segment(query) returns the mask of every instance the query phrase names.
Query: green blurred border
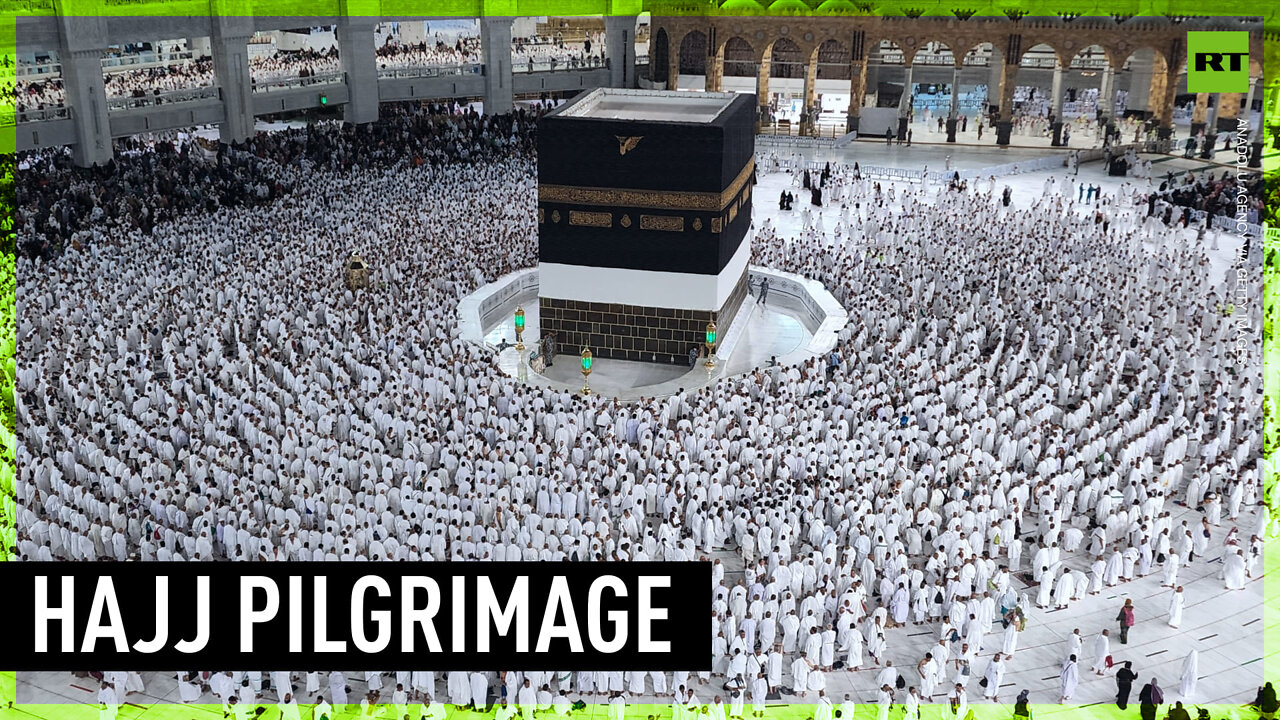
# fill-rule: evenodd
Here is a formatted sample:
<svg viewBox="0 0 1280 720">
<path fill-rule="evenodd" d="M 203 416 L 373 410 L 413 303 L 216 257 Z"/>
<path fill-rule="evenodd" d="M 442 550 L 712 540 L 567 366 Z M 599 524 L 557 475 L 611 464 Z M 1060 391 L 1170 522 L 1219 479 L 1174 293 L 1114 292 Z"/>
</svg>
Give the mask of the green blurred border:
<svg viewBox="0 0 1280 720">
<path fill-rule="evenodd" d="M 21 16 L 100 16 L 123 17 L 150 16 L 203 16 L 211 14 L 226 16 L 417 16 L 424 17 L 517 16 L 636 15 L 645 10 L 656 16 L 713 16 L 751 14 L 771 15 L 747 10 L 721 10 L 715 0 L 256 0 L 33 0 L 3 0 Z M 830 5 L 831 11 L 786 12 L 786 16 L 831 15 L 955 17 L 956 12 L 972 13 L 975 17 L 1002 16 L 1010 12 L 1051 17 L 1064 13 L 1089 16 L 1119 14 L 1131 16 L 1205 16 L 1206 4 L 1201 0 L 1033 0 L 1029 2 L 1002 0 L 851 0 Z M 1212 5 L 1212 16 L 1238 16 L 1261 17 L 1269 21 L 1277 15 L 1273 3 L 1247 0 L 1220 0 Z M 806 4 L 816 8 L 823 0 L 806 0 Z"/>
<path fill-rule="evenodd" d="M 133 0 L 0 0 L 0 56 L 11 61 L 0 67 L 0 81 L 14 82 L 16 65 L 16 18 L 32 16 L 286 16 L 515 16 L 636 15 L 645 10 L 655 16 L 713 16 L 738 14 L 720 11 L 714 1 L 687 0 L 621 0 L 363 0 L 174 0 L 170 2 L 137 2 Z M 13 103 L 0 98 L 0 225 L 0 263 L 0 476 L 0 558 L 9 559 L 15 536 L 16 511 L 14 496 L 16 479 L 15 408 L 16 296 L 14 225 L 16 132 Z M 1033 2 L 912 0 L 901 1 L 852 2 L 858 11 L 839 15 L 953 17 L 960 11 L 980 17 L 1013 14 L 1055 16 L 1061 13 L 1138 16 L 1197 15 L 1206 10 L 1204 0 L 1037 0 Z M 1280 462 L 1280 428 L 1274 415 L 1280 411 L 1280 345 L 1270 331 L 1279 315 L 1280 263 L 1268 259 L 1264 277 L 1264 351 L 1265 455 Z M 1280 554 L 1275 536 L 1267 538 L 1264 587 L 1264 677 L 1280 682 Z M 1280 57 L 1280 18 L 1273 3 L 1220 0 L 1212 5 L 1214 15 L 1264 17 L 1266 25 L 1264 87 L 1275 83 L 1280 62 L 1272 62 L 1273 53 Z M 0 672 L 0 720 L 55 717 L 59 720 L 98 720 L 96 705 L 14 706 L 16 675 Z M 1034 705 L 1033 716 L 1136 718 L 1136 707 L 1122 713 L 1111 703 L 1084 706 Z M 221 717 L 220 706 L 157 705 L 122 707 L 122 718 L 144 712 L 148 718 L 188 719 L 196 709 L 210 712 L 213 719 Z M 1011 704 L 975 704 L 970 706 L 976 720 L 1009 719 Z M 1280 156 L 1265 157 L 1269 203 L 1280 197 Z M 1269 471 L 1264 479 L 1265 496 L 1275 518 L 1280 516 L 1280 494 L 1276 490 L 1277 473 Z M 1257 714 L 1235 705 L 1207 706 L 1215 720 L 1226 717 L 1251 718 Z M 769 715 L 809 719 L 812 706 L 786 705 Z M 945 705 L 922 706 L 923 718 L 949 718 Z M 1266 247 L 1280 249 L 1280 232 L 1267 231 Z M 875 718 L 875 705 L 859 705 L 858 718 Z M 643 714 L 670 714 L 670 705 L 649 706 Z M 270 702 L 262 720 L 275 720 L 280 714 Z M 1265 124 L 1280 123 L 1280 117 L 1268 113 Z M 816 10 L 787 16 L 828 15 Z M 643 706 L 628 705 L 630 719 Z M 890 719 L 901 718 L 902 709 L 896 706 Z M 309 706 L 303 706 L 303 720 L 310 720 Z M 593 708 L 593 716 L 606 710 L 604 705 Z M 1280 214 L 1280 207 L 1272 207 L 1270 214 Z"/>
<path fill-rule="evenodd" d="M 4 97 L 0 102 L 0 208 L 4 209 L 0 217 L 0 281 L 0 559 L 7 560 L 16 541 L 16 441 L 15 382 L 16 328 L 16 285 L 14 207 L 16 200 L 16 129 L 14 125 L 15 107 L 10 98 Z M 15 19 L 11 14 L 0 15 L 0 59 L 9 61 L 0 63 L 0 85 L 7 86 L 16 79 L 16 54 Z"/>
</svg>

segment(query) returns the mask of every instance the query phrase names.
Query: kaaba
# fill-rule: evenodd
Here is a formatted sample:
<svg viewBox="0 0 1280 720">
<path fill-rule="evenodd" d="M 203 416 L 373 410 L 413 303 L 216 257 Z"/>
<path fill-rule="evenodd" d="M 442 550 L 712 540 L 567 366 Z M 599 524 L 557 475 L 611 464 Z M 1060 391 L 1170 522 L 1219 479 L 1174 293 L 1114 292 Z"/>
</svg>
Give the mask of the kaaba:
<svg viewBox="0 0 1280 720">
<path fill-rule="evenodd" d="M 750 242 L 743 242 L 750 228 L 754 159 L 754 97 L 736 93 L 690 93 L 602 88 L 587 92 L 540 118 L 538 125 L 538 200 L 540 332 L 544 338 L 553 332 L 562 352 L 575 354 L 585 346 L 597 357 L 649 362 L 687 362 L 691 348 L 702 348 L 708 322 L 714 321 L 723 336 L 746 296 Z"/>
</svg>

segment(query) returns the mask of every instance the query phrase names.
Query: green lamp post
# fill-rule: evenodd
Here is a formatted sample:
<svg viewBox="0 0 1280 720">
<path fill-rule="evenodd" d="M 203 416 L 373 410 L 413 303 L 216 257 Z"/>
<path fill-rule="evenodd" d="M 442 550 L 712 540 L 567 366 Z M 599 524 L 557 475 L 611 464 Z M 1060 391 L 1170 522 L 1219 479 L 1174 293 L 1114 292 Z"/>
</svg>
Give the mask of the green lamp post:
<svg viewBox="0 0 1280 720">
<path fill-rule="evenodd" d="M 582 389 L 582 394 L 589 395 L 592 393 L 588 383 L 588 378 L 592 371 L 593 359 L 593 355 L 589 348 L 583 347 L 581 355 L 581 372 L 584 378 L 584 385 Z"/>
<path fill-rule="evenodd" d="M 707 349 L 707 359 L 704 366 L 710 369 L 715 367 L 715 363 L 713 357 L 714 350 L 717 340 L 717 328 L 713 320 L 707 324 L 705 332 L 705 342 Z"/>
<path fill-rule="evenodd" d="M 525 312 L 522 306 L 518 306 L 514 315 L 514 323 L 517 341 L 514 348 L 518 351 L 524 351 L 525 347 L 522 341 L 522 337 L 525 326 Z"/>
</svg>

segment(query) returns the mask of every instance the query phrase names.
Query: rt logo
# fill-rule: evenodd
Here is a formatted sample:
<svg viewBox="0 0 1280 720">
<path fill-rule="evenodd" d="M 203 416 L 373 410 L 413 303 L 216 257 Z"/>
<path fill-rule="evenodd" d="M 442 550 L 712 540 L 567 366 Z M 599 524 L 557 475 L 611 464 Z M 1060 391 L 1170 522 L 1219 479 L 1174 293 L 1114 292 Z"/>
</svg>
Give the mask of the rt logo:
<svg viewBox="0 0 1280 720">
<path fill-rule="evenodd" d="M 1243 31 L 1193 31 L 1188 33 L 1188 58 L 1187 91 L 1193 93 L 1240 93 L 1248 91 L 1249 77 L 1249 42 L 1248 33 Z"/>
</svg>

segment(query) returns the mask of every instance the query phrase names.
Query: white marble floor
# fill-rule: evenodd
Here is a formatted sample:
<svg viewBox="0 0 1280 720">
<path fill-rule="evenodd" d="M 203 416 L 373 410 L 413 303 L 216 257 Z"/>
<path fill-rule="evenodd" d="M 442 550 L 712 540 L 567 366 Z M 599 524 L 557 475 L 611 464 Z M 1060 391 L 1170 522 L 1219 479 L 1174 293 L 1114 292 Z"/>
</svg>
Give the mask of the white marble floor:
<svg viewBox="0 0 1280 720">
<path fill-rule="evenodd" d="M 836 332 L 843 327 L 848 315 L 819 283 L 778 272 L 750 268 L 752 279 L 762 273 L 772 276 L 773 281 L 787 283 L 819 305 L 827 315 L 821 321 L 802 305 L 801 299 L 779 291 L 771 293 L 764 307 L 751 294 L 746 297 L 731 326 L 722 329 L 715 355 L 716 366 L 652 363 L 595 358 L 588 384 L 594 393 L 629 403 L 643 397 L 661 397 L 706 386 L 725 377 L 749 372 L 773 362 L 791 365 L 827 351 L 834 345 Z M 578 393 L 584 383 L 577 355 L 565 347 L 552 365 L 539 374 L 530 369 L 529 356 L 536 351 L 540 337 L 540 311 L 535 289 L 511 297 L 488 313 L 491 325 L 482 328 L 471 309 L 502 290 L 503 279 L 479 290 L 461 301 L 463 322 L 469 326 L 464 335 L 498 348 L 498 365 L 503 372 L 524 382 Z M 515 349 L 514 313 L 518 307 L 524 309 L 526 329 L 521 338 L 526 347 L 522 352 Z"/>
<path fill-rule="evenodd" d="M 691 369 L 688 365 L 637 362 L 599 358 L 594 359 L 589 385 L 594 393 L 624 401 L 632 401 L 644 397 L 658 397 L 703 387 L 729 375 L 741 374 L 762 366 L 773 357 L 786 358 L 803 351 L 814 335 L 798 318 L 799 310 L 783 299 L 770 299 L 768 308 L 762 308 L 749 297 L 744 307 L 749 314 L 742 338 L 735 345 L 728 358 L 718 357 L 716 368 L 707 369 L 701 362 Z M 527 361 L 529 350 L 519 354 L 513 347 L 501 351 L 498 362 L 505 372 L 524 381 L 574 391 L 582 387 L 583 379 L 577 356 L 563 353 L 540 375 L 529 371 Z M 514 327 L 509 312 L 503 312 L 504 319 L 486 332 L 486 341 L 495 344 L 514 341 Z M 524 338 L 527 347 L 532 348 L 538 337 L 535 330 L 538 312 L 525 302 L 527 331 Z"/>
<path fill-rule="evenodd" d="M 1113 637 L 1111 651 L 1117 662 L 1132 660 L 1141 682 L 1158 677 L 1168 701 L 1185 700 L 1195 705 L 1215 704 L 1212 717 L 1250 719 L 1258 714 L 1240 706 L 1250 701 L 1264 678 L 1280 678 L 1280 592 L 1280 584 L 1272 580 L 1280 569 L 1280 556 L 1274 540 L 1269 543 L 1266 579 L 1254 578 L 1243 591 L 1226 592 L 1217 575 L 1222 566 L 1212 558 L 1198 558 L 1180 573 L 1186 597 L 1185 622 L 1176 630 L 1167 625 L 1168 590 L 1160 587 L 1160 573 L 1116 586 L 1061 611 L 1033 611 L 1003 683 L 999 705 L 980 703 L 976 678 L 969 685 L 978 718 L 1008 718 L 1018 689 L 1030 689 L 1036 716 L 1058 714 L 1069 718 L 1137 717 L 1136 705 L 1120 716 L 1111 702 L 1115 691 L 1114 677 L 1090 674 L 1092 638 L 1104 627 L 1115 629 L 1113 619 L 1126 598 L 1135 600 L 1138 622 L 1126 646 Z M 64 673 L 22 673 L 15 688 L 21 707 L 0 710 L 0 720 L 37 717 L 49 720 L 91 720 L 96 694 L 87 683 Z M 957 167 L 978 167 L 1005 162 L 1008 153 L 1044 154 L 1018 149 L 997 151 L 923 146 L 900 148 L 858 143 L 847 148 L 806 153 L 818 159 L 858 160 L 899 167 L 942 166 L 942 158 L 950 153 Z M 147 673 L 147 694 L 131 697 L 120 713 L 125 720 L 219 719 L 219 707 L 151 705 L 178 702 L 172 675 Z M 743 367 L 795 343 L 804 326 L 788 322 L 771 308 L 748 328 Z M 889 630 L 887 657 L 916 685 L 915 664 L 937 639 L 937 626 L 907 627 Z M 1085 638 L 1079 688 L 1070 706 L 1058 706 L 1058 676 L 1067 636 L 1077 627 Z M 828 673 L 828 695 L 839 701 L 848 692 L 859 702 L 874 702 L 874 668 Z M 799 213 L 781 213 L 767 199 L 790 180 L 781 173 L 761 176 L 761 200 L 755 207 L 757 222 L 771 216 L 784 233 L 798 233 Z M 1026 205 L 1041 194 L 1044 178 L 1060 170 L 999 179 L 1013 188 L 1014 205 Z M 1199 680 L 1194 696 L 1183 698 L 1177 686 L 1183 660 L 1191 649 L 1199 650 Z M 1147 182 L 1108 177 L 1097 162 L 1081 166 L 1078 178 L 1113 192 L 1124 182 Z M 1240 239 L 1224 233 L 1212 260 L 1215 273 L 1224 276 Z M 1199 160 L 1155 158 L 1157 173 L 1211 167 Z M 1222 535 L 1233 525 L 1246 532 L 1255 525 L 1253 510 L 1215 529 L 1210 548 L 1220 548 Z M 770 707 L 769 717 L 806 720 L 813 712 L 800 705 Z M 976 663 L 979 674 L 1000 640 L 994 631 Z M 640 719 L 657 713 L 655 708 L 632 704 L 626 716 Z M 573 717 L 605 717 L 604 706 L 593 705 Z M 353 697 L 363 690 L 362 673 L 350 673 Z M 1175 523 L 1195 513 L 1174 505 Z M 876 715 L 874 707 L 863 707 L 856 716 L 870 720 Z M 926 711 L 927 718 L 943 718 L 946 711 L 937 706 Z M 469 720 L 477 713 L 450 711 L 458 718 Z M 831 228 L 838 213 L 828 208 L 827 227 Z M 715 692 L 706 687 L 698 694 L 706 702 Z M 727 371 L 742 371 L 731 359 Z M 267 720 L 274 720 L 275 707 L 269 706 Z M 1028 584 L 1018 578 L 1017 587 L 1024 590 Z M 648 696 L 634 702 L 654 701 Z"/>
</svg>

